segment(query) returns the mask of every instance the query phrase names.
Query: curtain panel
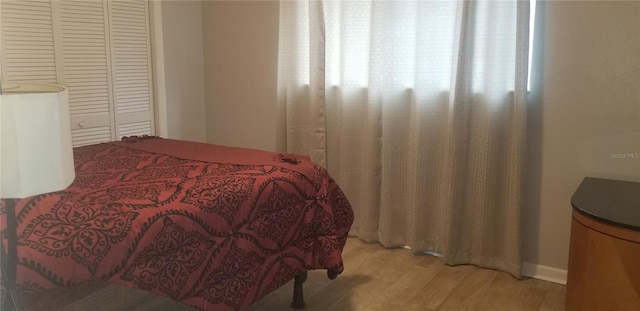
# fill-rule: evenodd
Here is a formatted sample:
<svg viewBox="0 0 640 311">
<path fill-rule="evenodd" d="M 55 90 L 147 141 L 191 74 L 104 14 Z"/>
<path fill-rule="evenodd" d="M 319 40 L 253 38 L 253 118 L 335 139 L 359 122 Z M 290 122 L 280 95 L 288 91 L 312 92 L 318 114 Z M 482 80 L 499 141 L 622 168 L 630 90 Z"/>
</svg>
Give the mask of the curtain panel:
<svg viewBox="0 0 640 311">
<path fill-rule="evenodd" d="M 313 160 L 325 166 L 341 186 L 354 207 L 355 221 L 351 233 L 368 242 L 378 242 L 387 247 L 410 246 L 414 251 L 442 253 L 447 264 L 472 264 L 506 271 L 517 277 L 521 276 L 521 208 L 523 199 L 529 23 L 529 3 L 525 1 L 281 1 L 278 83 L 279 118 L 279 147 L 282 152 L 309 154 Z"/>
</svg>

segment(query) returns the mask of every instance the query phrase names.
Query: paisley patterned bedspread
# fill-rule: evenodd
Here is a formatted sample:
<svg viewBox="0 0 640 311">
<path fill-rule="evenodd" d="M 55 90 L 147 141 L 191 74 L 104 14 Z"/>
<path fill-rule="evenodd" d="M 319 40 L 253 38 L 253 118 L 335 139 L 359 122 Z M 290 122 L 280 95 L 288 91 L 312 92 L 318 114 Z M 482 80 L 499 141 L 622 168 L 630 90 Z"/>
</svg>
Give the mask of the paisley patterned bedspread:
<svg viewBox="0 0 640 311">
<path fill-rule="evenodd" d="M 305 157 L 289 157 L 267 152 L 164 139 L 135 139 L 76 148 L 74 152 L 76 171 L 76 179 L 67 190 L 23 199 L 17 202 L 18 226 L 18 291 L 24 298 L 50 288 L 78 283 L 95 278 L 160 294 L 204 310 L 241 310 L 285 283 L 298 273 L 312 269 L 329 269 L 340 273 L 343 268 L 341 253 L 353 219 L 351 207 L 341 190 L 322 167 L 314 165 Z M 2 214 L 2 228 L 6 228 L 3 207 Z"/>
</svg>

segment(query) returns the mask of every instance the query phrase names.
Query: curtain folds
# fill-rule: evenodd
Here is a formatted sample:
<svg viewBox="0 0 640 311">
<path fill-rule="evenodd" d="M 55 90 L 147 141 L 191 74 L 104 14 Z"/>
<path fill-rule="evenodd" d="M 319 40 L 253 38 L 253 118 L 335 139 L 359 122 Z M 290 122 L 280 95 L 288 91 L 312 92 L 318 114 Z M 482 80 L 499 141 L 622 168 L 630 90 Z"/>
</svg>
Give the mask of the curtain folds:
<svg viewBox="0 0 640 311">
<path fill-rule="evenodd" d="M 440 252 L 448 264 L 471 264 L 503 270 L 519 277 L 521 272 L 520 227 L 520 211 L 522 203 L 525 144 L 529 3 L 523 1 L 281 1 L 278 91 L 279 101 L 279 147 L 282 152 L 310 154 L 313 160 L 325 166 L 341 186 L 353 205 L 356 218 L 351 233 L 368 242 L 378 242 L 388 247 L 409 246 L 416 251 Z"/>
<path fill-rule="evenodd" d="M 290 17 L 280 21 L 279 30 L 280 35 L 279 46 L 278 85 L 278 119 L 277 148 L 282 152 L 310 155 L 312 161 L 326 167 L 326 137 L 325 110 L 325 43 L 323 6 L 321 1 L 302 1 L 288 4 L 282 3 L 280 10 L 280 15 Z"/>
</svg>

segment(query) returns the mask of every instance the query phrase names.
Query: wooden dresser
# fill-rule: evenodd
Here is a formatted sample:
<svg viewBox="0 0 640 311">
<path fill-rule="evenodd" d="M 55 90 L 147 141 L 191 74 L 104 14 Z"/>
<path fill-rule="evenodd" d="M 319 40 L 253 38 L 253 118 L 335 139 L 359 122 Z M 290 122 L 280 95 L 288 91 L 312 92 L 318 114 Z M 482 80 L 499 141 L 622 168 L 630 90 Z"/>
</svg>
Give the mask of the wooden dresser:
<svg viewBox="0 0 640 311">
<path fill-rule="evenodd" d="M 640 310 L 640 183 L 591 178 L 585 178 L 571 199 L 573 210 L 567 285 L 566 292 L 566 310 L 578 310 L 582 311 L 595 310 Z"/>
</svg>

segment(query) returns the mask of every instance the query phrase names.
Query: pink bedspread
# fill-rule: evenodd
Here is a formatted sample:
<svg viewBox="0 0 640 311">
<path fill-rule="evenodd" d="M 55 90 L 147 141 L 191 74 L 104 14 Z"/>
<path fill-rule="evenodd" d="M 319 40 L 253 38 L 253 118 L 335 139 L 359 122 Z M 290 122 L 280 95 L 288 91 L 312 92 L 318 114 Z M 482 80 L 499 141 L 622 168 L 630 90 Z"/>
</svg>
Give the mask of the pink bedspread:
<svg viewBox="0 0 640 311">
<path fill-rule="evenodd" d="M 64 191 L 22 199 L 16 206 L 18 217 L 18 293 L 25 297 L 49 288 L 73 284 L 96 278 L 157 293 L 203 310 L 241 310 L 285 283 L 298 273 L 312 269 L 328 269 L 338 272 L 343 270 L 341 253 L 354 217 L 350 205 L 340 189 L 323 168 L 314 165 L 305 157 L 284 157 L 274 153 L 163 139 L 131 139 L 127 141 L 81 147 L 74 150 L 77 176 L 72 185 Z M 6 228 L 3 208 L 1 228 Z"/>
</svg>

